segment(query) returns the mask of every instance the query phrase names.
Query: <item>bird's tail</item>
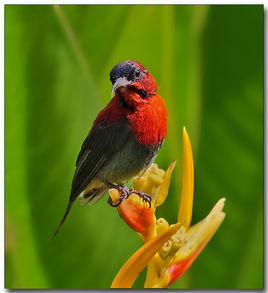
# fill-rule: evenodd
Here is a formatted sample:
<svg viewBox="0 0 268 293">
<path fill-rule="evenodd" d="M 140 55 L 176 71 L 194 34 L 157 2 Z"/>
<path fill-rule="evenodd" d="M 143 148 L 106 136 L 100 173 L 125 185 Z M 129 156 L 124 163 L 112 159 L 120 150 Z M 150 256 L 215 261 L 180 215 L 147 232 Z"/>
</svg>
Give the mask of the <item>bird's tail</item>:
<svg viewBox="0 0 268 293">
<path fill-rule="evenodd" d="M 61 221 L 54 234 L 53 237 L 54 238 L 65 221 L 67 216 L 69 213 L 74 201 L 74 199 L 70 199 L 69 203 L 68 204 L 64 215 Z"/>
</svg>

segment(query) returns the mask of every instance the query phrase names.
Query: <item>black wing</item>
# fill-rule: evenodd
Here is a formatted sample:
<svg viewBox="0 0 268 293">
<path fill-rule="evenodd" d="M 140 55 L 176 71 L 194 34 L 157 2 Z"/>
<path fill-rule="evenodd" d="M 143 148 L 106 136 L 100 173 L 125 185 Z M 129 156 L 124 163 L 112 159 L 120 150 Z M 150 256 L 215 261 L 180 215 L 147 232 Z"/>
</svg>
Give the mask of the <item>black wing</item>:
<svg viewBox="0 0 268 293">
<path fill-rule="evenodd" d="M 83 143 L 79 154 L 76 163 L 76 169 L 73 180 L 71 193 L 70 200 L 77 197 L 86 187 L 95 176 L 100 169 L 107 164 L 113 155 L 122 149 L 125 145 L 130 133 L 129 125 L 127 121 L 121 121 L 113 124 L 107 127 L 98 126 L 91 130 L 89 134 Z"/>
<path fill-rule="evenodd" d="M 55 236 L 65 220 L 75 200 L 79 195 L 87 186 L 102 167 L 106 165 L 114 155 L 124 147 L 129 137 L 130 129 L 128 122 L 125 120 L 121 121 L 118 121 L 107 127 L 101 126 L 97 126 L 92 129 L 84 141 L 76 162 L 76 169 L 72 183 L 72 187 L 68 205 L 64 215 L 54 235 Z"/>
</svg>

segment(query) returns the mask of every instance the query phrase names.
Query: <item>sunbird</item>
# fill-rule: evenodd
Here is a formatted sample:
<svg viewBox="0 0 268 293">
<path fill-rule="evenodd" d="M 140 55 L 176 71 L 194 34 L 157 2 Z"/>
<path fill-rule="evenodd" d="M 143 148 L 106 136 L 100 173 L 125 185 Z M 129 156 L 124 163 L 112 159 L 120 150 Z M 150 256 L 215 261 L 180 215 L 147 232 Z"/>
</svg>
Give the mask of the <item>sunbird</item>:
<svg viewBox="0 0 268 293">
<path fill-rule="evenodd" d="M 108 203 L 113 206 L 117 206 L 133 192 L 137 194 L 150 204 L 151 199 L 148 194 L 137 191 L 132 188 L 128 189 L 123 183 L 148 168 L 153 162 L 167 134 L 167 120 L 168 114 L 163 100 L 157 93 L 159 88 L 153 77 L 141 63 L 133 60 L 128 60 L 115 65 L 110 73 L 110 79 L 113 86 L 111 96 L 113 97 L 104 109 L 98 114 L 88 135 L 83 143 L 76 162 L 76 169 L 74 175 L 68 204 L 64 215 L 54 235 L 55 236 L 65 220 L 75 200 L 80 196 L 82 204 L 95 203 L 102 198 L 105 193 L 111 188 L 116 188 L 120 193 L 120 197 L 118 203 L 113 203 L 109 196 Z"/>
</svg>

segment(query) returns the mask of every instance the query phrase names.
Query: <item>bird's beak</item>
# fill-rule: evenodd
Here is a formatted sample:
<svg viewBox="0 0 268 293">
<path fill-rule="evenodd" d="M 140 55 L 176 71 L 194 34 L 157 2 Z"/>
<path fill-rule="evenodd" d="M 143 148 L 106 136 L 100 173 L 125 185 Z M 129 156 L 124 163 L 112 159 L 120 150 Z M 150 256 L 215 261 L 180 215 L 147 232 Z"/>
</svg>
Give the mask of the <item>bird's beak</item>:
<svg viewBox="0 0 268 293">
<path fill-rule="evenodd" d="M 124 87 L 128 85 L 132 84 L 132 82 L 128 80 L 124 77 L 119 77 L 115 82 L 112 89 L 111 96 L 112 98 L 116 90 L 117 89 L 121 87 Z"/>
</svg>

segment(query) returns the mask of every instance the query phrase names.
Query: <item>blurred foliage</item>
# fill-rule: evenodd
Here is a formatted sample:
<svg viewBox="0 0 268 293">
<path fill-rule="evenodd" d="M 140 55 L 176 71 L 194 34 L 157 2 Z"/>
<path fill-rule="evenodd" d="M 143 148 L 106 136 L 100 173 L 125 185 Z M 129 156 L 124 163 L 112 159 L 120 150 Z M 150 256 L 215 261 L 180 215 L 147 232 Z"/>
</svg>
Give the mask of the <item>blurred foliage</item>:
<svg viewBox="0 0 268 293">
<path fill-rule="evenodd" d="M 5 5 L 5 252 L 5 288 L 108 288 L 117 272 L 128 258 L 143 244 L 104 199 L 95 206 L 80 207 L 77 201 L 60 233 L 52 240 L 52 236 L 63 214 L 69 195 L 76 157 L 96 115 L 109 100 L 111 87 L 109 73 L 112 67 L 119 62 L 129 59 L 138 60 L 148 68 L 159 84 L 169 112 L 169 126 L 168 135 L 156 161 L 161 168 L 166 168 L 172 160 L 177 159 L 177 165 L 166 204 L 158 210 L 158 216 L 163 216 L 170 222 L 175 222 L 181 178 L 182 125 L 186 126 L 192 142 L 195 161 L 195 194 L 193 223 L 204 217 L 220 197 L 226 196 L 226 218 L 222 226 L 204 251 L 184 276 L 173 284 L 171 288 L 263 288 L 263 6 L 150 6 L 55 6 Z M 135 283 L 135 289 L 143 286 L 144 272 Z"/>
</svg>

